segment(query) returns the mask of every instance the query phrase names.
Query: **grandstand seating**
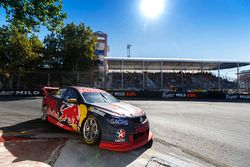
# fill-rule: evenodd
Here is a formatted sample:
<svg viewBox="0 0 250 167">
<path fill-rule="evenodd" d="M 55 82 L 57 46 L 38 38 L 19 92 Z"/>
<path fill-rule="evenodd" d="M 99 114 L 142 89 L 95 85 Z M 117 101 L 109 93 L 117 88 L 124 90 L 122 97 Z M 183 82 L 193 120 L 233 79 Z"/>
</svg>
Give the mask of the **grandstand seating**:
<svg viewBox="0 0 250 167">
<path fill-rule="evenodd" d="M 191 91 L 205 91 L 218 90 L 218 82 L 219 78 L 215 75 L 211 73 L 207 72 L 189 73 L 180 73 L 182 72 L 175 73 L 173 72 L 163 73 L 163 84 L 161 88 L 161 75 L 160 71 L 155 73 L 144 73 L 144 89 L 153 90 L 165 89 L 171 91 L 179 91 L 177 92 L 184 91 L 186 92 Z M 130 72 L 124 72 L 123 75 L 123 88 L 130 90 L 143 90 L 143 77 L 142 73 Z M 114 72 L 108 74 L 106 85 L 108 89 L 122 89 L 122 74 L 118 72 Z M 220 77 L 221 83 L 221 87 L 224 89 L 233 89 L 236 87 L 237 83 Z"/>
</svg>

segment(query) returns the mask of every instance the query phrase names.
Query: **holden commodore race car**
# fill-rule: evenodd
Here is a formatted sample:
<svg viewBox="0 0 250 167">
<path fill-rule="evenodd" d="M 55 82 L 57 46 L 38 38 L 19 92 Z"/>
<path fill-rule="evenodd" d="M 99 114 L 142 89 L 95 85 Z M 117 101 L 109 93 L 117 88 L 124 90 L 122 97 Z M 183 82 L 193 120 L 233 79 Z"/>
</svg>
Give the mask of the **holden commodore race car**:
<svg viewBox="0 0 250 167">
<path fill-rule="evenodd" d="M 149 130 L 149 123 L 144 111 L 134 106 L 121 102 L 105 91 L 98 89 L 82 87 L 75 87 L 71 86 L 62 88 L 46 87 L 43 88 L 44 95 L 42 105 L 42 120 L 46 120 L 64 129 L 75 132 L 78 132 L 82 134 L 84 142 L 91 145 L 94 144 L 99 144 L 99 147 L 102 148 L 117 151 L 128 151 L 144 145 L 152 141 L 152 134 Z"/>
</svg>

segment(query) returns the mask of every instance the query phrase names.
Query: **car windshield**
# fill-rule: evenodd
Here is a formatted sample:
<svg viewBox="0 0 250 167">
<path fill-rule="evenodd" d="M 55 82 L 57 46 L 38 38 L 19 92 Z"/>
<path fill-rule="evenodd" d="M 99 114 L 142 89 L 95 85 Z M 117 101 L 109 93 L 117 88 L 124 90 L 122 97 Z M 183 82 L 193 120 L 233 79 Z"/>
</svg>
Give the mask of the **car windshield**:
<svg viewBox="0 0 250 167">
<path fill-rule="evenodd" d="M 82 93 L 82 94 L 84 98 L 87 103 L 113 103 L 118 102 L 120 101 L 111 95 L 111 94 L 103 92 L 86 92 Z"/>
</svg>

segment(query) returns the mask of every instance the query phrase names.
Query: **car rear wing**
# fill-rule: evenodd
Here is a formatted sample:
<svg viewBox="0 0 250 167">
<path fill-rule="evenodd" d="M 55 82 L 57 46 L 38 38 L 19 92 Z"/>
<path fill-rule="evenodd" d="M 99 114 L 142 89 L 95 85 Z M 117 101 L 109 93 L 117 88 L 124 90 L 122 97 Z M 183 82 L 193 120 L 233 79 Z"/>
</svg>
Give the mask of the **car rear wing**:
<svg viewBox="0 0 250 167">
<path fill-rule="evenodd" d="M 42 90 L 44 96 L 49 96 L 47 95 L 52 94 L 55 93 L 58 89 L 59 91 L 59 87 L 43 87 Z"/>
</svg>

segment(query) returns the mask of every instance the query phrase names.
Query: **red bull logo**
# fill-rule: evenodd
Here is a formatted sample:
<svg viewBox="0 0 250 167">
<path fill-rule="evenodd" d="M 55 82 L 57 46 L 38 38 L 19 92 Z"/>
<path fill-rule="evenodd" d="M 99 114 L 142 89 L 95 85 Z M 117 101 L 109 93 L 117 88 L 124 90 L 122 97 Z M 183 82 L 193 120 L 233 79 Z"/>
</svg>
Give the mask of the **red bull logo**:
<svg viewBox="0 0 250 167">
<path fill-rule="evenodd" d="M 57 101 L 56 100 L 46 96 L 44 100 L 44 105 L 45 103 L 48 107 L 49 105 L 49 109 L 50 108 L 53 110 L 57 110 L 55 111 L 59 110 L 57 108 Z"/>
<path fill-rule="evenodd" d="M 67 120 L 69 125 L 77 125 L 80 117 L 78 110 L 78 106 L 77 105 L 69 106 L 62 105 L 61 110 L 62 115 L 61 116 L 59 119 L 60 121 L 64 121 Z"/>
<path fill-rule="evenodd" d="M 54 117 L 54 118 L 58 118 L 59 117 L 58 112 L 52 109 L 48 108 L 47 113 L 48 111 L 48 115 L 50 115 Z"/>
</svg>

